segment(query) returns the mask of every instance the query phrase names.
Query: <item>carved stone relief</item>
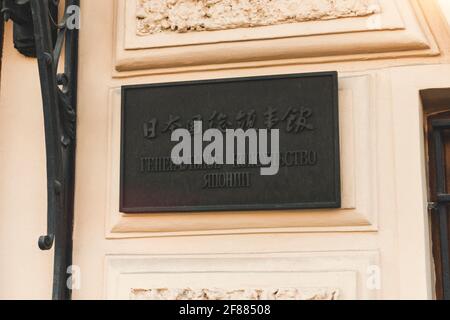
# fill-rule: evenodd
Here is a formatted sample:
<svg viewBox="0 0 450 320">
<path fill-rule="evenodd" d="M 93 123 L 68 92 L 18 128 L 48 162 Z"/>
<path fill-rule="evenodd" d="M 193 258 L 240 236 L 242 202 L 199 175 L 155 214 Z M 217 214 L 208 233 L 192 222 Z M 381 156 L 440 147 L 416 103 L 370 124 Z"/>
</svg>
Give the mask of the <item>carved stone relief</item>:
<svg viewBox="0 0 450 320">
<path fill-rule="evenodd" d="M 136 16 L 137 34 L 142 36 L 166 32 L 176 32 L 180 33 L 187 32 L 213 30 L 223 30 L 244 27 L 254 27 L 307 21 L 335 19 L 349 17 L 367 16 L 380 12 L 379 0 L 278 0 L 274 1 L 268 0 L 137 0 Z"/>
<path fill-rule="evenodd" d="M 130 295 L 131 300 L 337 300 L 339 297 L 339 290 L 330 288 L 324 289 L 317 288 L 299 289 L 294 288 L 276 289 L 238 289 L 234 290 L 216 289 L 192 289 L 188 288 L 182 289 L 175 289 L 162 288 L 158 289 L 132 289 Z"/>
</svg>

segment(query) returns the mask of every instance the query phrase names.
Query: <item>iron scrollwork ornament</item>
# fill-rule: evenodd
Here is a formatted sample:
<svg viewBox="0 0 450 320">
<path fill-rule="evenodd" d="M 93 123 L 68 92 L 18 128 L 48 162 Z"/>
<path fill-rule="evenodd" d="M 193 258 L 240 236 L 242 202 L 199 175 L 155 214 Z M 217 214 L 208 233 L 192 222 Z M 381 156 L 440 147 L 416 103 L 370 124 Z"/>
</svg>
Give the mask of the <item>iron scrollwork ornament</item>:
<svg viewBox="0 0 450 320">
<path fill-rule="evenodd" d="M 41 250 L 49 250 L 54 247 L 53 299 L 71 299 L 71 289 L 67 284 L 69 279 L 68 270 L 72 263 L 72 245 L 75 165 L 77 84 L 78 50 L 78 24 L 74 27 L 67 22 L 73 18 L 73 8 L 78 8 L 74 13 L 79 15 L 79 0 L 68 0 L 64 2 L 65 8 L 61 23 L 58 19 L 59 0 L 1 0 L 1 11 L 5 19 L 13 21 L 14 45 L 19 52 L 29 57 L 36 57 L 38 62 L 44 117 L 45 135 L 47 162 L 47 195 L 48 199 L 47 214 L 47 234 L 41 237 L 38 243 Z M 60 58 L 64 51 L 64 73 L 58 73 L 60 65 Z"/>
</svg>

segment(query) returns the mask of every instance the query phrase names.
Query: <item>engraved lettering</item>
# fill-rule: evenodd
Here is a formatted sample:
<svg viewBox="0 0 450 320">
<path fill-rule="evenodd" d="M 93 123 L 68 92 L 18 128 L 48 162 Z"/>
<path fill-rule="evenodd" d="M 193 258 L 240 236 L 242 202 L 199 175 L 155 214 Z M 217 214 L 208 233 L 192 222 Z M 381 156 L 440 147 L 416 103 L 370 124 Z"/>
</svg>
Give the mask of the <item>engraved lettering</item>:
<svg viewBox="0 0 450 320">
<path fill-rule="evenodd" d="M 208 173 L 203 176 L 203 184 L 202 189 L 220 189 L 243 188 L 251 188 L 251 174 L 248 172 L 234 172 L 236 173 L 229 172 L 224 173 Z"/>
<path fill-rule="evenodd" d="M 291 133 L 297 133 L 301 132 L 305 130 L 314 130 L 314 126 L 312 124 L 308 123 L 308 119 L 312 116 L 312 110 L 308 108 L 301 107 L 300 111 L 291 107 L 288 110 L 282 119 L 282 121 L 286 121 L 286 132 Z"/>
<path fill-rule="evenodd" d="M 153 139 L 157 137 L 157 131 L 156 133 L 158 123 L 157 119 L 153 119 L 148 122 L 144 123 L 144 137 L 147 139 Z"/>
<path fill-rule="evenodd" d="M 238 128 L 245 130 L 252 128 L 254 128 L 256 123 L 257 115 L 255 110 L 250 110 L 249 112 L 239 111 L 239 112 L 236 117 L 237 125 Z"/>
<path fill-rule="evenodd" d="M 335 72 L 317 74 L 259 77 L 247 79 L 233 79 L 179 83 L 163 83 L 122 87 L 122 94 L 120 139 L 120 211 L 125 214 L 140 213 L 145 214 L 171 212 L 208 212 L 218 210 L 271 210 L 325 208 L 336 208 L 340 206 L 339 133 L 338 78 Z"/>
<path fill-rule="evenodd" d="M 200 133 L 196 131 L 194 125 L 195 121 L 202 121 L 202 119 L 203 119 L 201 115 L 197 115 L 193 117 L 192 120 L 188 121 L 187 126 L 187 128 L 191 134 Z"/>
<path fill-rule="evenodd" d="M 273 129 L 280 121 L 277 115 L 278 110 L 275 108 L 269 107 L 265 113 L 264 112 L 265 121 L 264 123 L 267 129 Z"/>
<path fill-rule="evenodd" d="M 209 119 L 209 128 L 216 128 L 223 132 L 225 132 L 227 129 L 232 127 L 232 123 L 228 121 L 228 115 L 214 111 L 212 115 Z"/>
<path fill-rule="evenodd" d="M 170 132 L 172 132 L 171 133 L 177 129 L 181 128 L 181 125 L 179 121 L 181 120 L 181 117 L 177 116 L 170 115 L 169 118 L 168 122 L 165 123 L 165 126 L 163 130 L 162 131 L 163 133 Z"/>
</svg>

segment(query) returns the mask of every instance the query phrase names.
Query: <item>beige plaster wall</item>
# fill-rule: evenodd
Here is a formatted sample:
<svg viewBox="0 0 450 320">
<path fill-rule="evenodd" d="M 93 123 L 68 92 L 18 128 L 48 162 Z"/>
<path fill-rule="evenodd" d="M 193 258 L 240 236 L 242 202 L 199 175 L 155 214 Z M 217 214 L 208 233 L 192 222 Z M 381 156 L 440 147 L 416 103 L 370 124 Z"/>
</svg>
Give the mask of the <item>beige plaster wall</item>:
<svg viewBox="0 0 450 320">
<path fill-rule="evenodd" d="M 22 57 L 13 47 L 11 23 L 7 23 L 5 31 L 0 96 L 0 255 L 0 299 L 31 299 L 50 298 L 52 285 L 52 252 L 40 252 L 37 245 L 38 237 L 46 233 L 46 177 L 43 118 L 37 66 L 35 60 Z"/>
<path fill-rule="evenodd" d="M 450 1 L 446 0 L 439 0 L 439 4 L 442 10 L 442 11 L 446 17 L 447 21 L 450 22 Z"/>
</svg>

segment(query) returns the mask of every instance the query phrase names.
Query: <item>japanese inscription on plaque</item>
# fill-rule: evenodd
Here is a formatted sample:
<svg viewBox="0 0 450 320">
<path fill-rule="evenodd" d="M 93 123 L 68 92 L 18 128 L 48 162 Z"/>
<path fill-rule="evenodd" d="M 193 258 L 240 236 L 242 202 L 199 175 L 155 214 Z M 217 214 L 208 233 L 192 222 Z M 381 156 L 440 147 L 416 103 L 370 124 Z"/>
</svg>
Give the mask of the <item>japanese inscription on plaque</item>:
<svg viewBox="0 0 450 320">
<path fill-rule="evenodd" d="M 121 159 L 120 212 L 131 213 L 262 210 L 328 208 L 340 207 L 340 181 L 338 91 L 337 72 L 317 73 L 159 84 L 130 86 L 123 86 L 122 91 Z M 252 130 L 272 132 L 276 130 L 279 136 L 277 157 L 278 167 L 274 175 L 260 175 L 261 163 L 207 163 L 202 160 L 176 164 L 171 157 L 172 150 L 177 143 L 172 140 L 172 134 L 181 128 L 194 136 L 197 124 L 202 124 L 200 135 L 209 129 L 222 132 L 225 138 L 232 130 L 248 133 Z M 247 153 L 257 141 L 253 141 L 248 134 L 245 146 Z M 275 156 L 269 145 L 266 153 Z M 224 145 L 223 154 L 230 152 Z M 202 141 L 205 148 L 209 142 Z"/>
</svg>

